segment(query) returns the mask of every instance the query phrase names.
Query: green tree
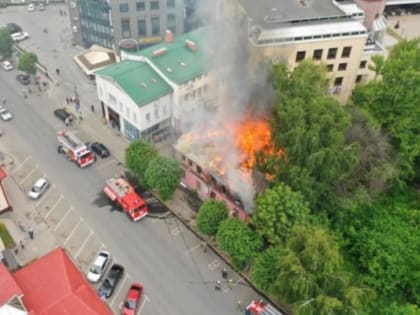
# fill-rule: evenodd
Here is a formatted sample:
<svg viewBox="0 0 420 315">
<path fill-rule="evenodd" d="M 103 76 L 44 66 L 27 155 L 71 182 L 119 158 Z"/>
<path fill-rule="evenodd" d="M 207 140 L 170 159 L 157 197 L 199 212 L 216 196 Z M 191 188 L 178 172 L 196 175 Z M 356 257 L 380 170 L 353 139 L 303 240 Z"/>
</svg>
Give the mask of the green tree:
<svg viewBox="0 0 420 315">
<path fill-rule="evenodd" d="M 279 266 L 279 262 L 284 254 L 284 250 L 280 247 L 275 247 L 273 246 L 258 254 L 256 257 L 251 270 L 251 278 L 253 283 L 260 289 L 266 292 L 270 292 L 273 284 L 280 271 Z"/>
<path fill-rule="evenodd" d="M 178 185 L 182 175 L 182 170 L 179 164 L 176 160 L 166 157 L 157 157 L 150 161 L 144 175 L 145 180 L 147 185 L 153 189 L 157 190 L 162 199 L 167 200 L 172 196 L 176 189 Z"/>
<path fill-rule="evenodd" d="M 9 32 L 4 28 L 0 28 L 0 56 L 2 56 L 5 58 L 9 58 L 12 54 L 12 48 L 14 43 L 12 38 Z"/>
<path fill-rule="evenodd" d="M 207 235 L 212 236 L 216 235 L 217 231 L 219 227 L 220 223 L 228 218 L 228 209 L 225 203 L 214 199 L 210 199 L 202 204 L 199 210 L 197 217 L 197 227 L 199 231 Z"/>
<path fill-rule="evenodd" d="M 142 181 L 144 181 L 144 175 L 149 164 L 149 162 L 158 156 L 157 150 L 144 140 L 141 139 L 134 141 L 126 148 L 125 155 L 125 163 L 132 173 Z"/>
<path fill-rule="evenodd" d="M 277 182 L 284 182 L 290 186 L 296 191 L 300 191 L 313 209 L 320 210 L 326 209 L 334 211 L 338 203 L 335 183 L 349 176 L 357 162 L 358 146 L 346 143 L 345 133 L 351 122 L 351 117 L 334 99 L 327 95 L 328 84 L 325 67 L 308 61 L 303 62 L 290 74 L 282 64 L 273 66 L 270 73 L 270 78 L 277 98 L 272 119 L 272 132 L 275 145 L 285 151 L 286 159 L 281 159 L 276 176 Z"/>
<path fill-rule="evenodd" d="M 415 177 L 419 178 L 420 174 L 416 174 L 416 170 L 420 170 L 420 123 L 418 117 L 420 117 L 420 38 L 408 41 L 402 41 L 393 47 L 387 59 L 381 68 L 381 79 L 365 84 L 359 84 L 356 88 L 352 96 L 352 101 L 356 105 L 367 109 L 380 124 L 382 129 L 390 136 L 392 144 L 398 153 L 398 157 L 400 173 L 403 180 Z"/>
<path fill-rule="evenodd" d="M 262 240 L 248 227 L 239 219 L 233 218 L 223 221 L 220 225 L 216 237 L 217 242 L 220 249 L 227 252 L 230 256 L 235 267 L 240 269 L 244 268 L 246 264 L 250 262 L 261 249 L 262 245 Z"/>
<path fill-rule="evenodd" d="M 28 74 L 35 75 L 37 70 L 36 65 L 38 58 L 36 54 L 30 52 L 26 52 L 21 55 L 20 55 L 18 63 L 18 69 L 23 71 L 27 73 Z"/>
<path fill-rule="evenodd" d="M 290 187 L 283 183 L 279 183 L 273 189 L 268 189 L 258 196 L 255 201 L 256 207 L 250 222 L 255 227 L 258 234 L 271 244 L 281 244 L 290 233 L 291 230 L 295 223 L 302 223 L 306 220 L 309 213 L 308 203 L 304 199 L 302 195 L 298 192 L 294 192 Z"/>
</svg>

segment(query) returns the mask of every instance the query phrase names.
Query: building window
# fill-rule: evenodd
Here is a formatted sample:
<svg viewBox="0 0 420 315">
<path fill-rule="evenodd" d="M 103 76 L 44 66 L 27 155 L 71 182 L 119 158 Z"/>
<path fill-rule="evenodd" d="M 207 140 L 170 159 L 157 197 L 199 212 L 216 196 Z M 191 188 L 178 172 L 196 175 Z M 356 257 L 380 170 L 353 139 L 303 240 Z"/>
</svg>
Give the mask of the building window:
<svg viewBox="0 0 420 315">
<path fill-rule="evenodd" d="M 332 64 L 328 64 L 327 67 L 327 72 L 332 72 L 334 67 L 334 65 Z"/>
<path fill-rule="evenodd" d="M 305 59 L 306 52 L 304 51 L 298 51 L 296 55 L 296 62 L 299 62 L 303 60 L 304 59 Z"/>
<path fill-rule="evenodd" d="M 334 86 L 342 86 L 343 82 L 343 77 L 337 77 L 336 79 L 335 77 Z"/>
<path fill-rule="evenodd" d="M 345 71 L 347 68 L 347 63 L 340 63 L 338 67 L 338 70 L 341 71 Z"/>
<path fill-rule="evenodd" d="M 136 10 L 139 11 L 145 11 L 145 2 L 136 2 Z"/>
<path fill-rule="evenodd" d="M 159 118 L 159 110 L 157 106 L 155 106 L 154 113 L 155 120 L 158 120 Z"/>
<path fill-rule="evenodd" d="M 150 9 L 153 10 L 158 10 L 160 9 L 159 2 L 160 1 L 151 1 L 150 4 Z"/>
<path fill-rule="evenodd" d="M 167 17 L 167 29 L 171 30 L 174 33 L 176 33 L 176 18 L 175 14 L 168 14 Z"/>
<path fill-rule="evenodd" d="M 120 3 L 119 7 L 120 13 L 125 13 L 129 12 L 129 4 L 127 3 Z"/>
<path fill-rule="evenodd" d="M 175 0 L 167 0 L 167 8 L 175 8 Z"/>
<path fill-rule="evenodd" d="M 350 57 L 352 47 L 350 46 L 345 47 L 343 48 L 341 57 L 345 58 Z"/>
<path fill-rule="evenodd" d="M 166 116 L 168 114 L 167 107 L 168 106 L 164 105 L 162 106 L 163 114 Z"/>
<path fill-rule="evenodd" d="M 152 17 L 151 21 L 152 27 L 152 36 L 159 36 L 160 34 L 160 19 L 157 15 L 156 17 Z"/>
<path fill-rule="evenodd" d="M 137 116 L 135 112 L 133 112 L 133 122 L 136 123 L 137 123 Z"/>
<path fill-rule="evenodd" d="M 361 75 L 357 75 L 356 78 L 355 83 L 360 83 L 362 80 L 363 76 Z"/>
<path fill-rule="evenodd" d="M 323 50 L 321 49 L 316 49 L 315 51 L 314 49 L 313 55 L 313 59 L 316 60 L 321 60 L 322 58 Z"/>
<path fill-rule="evenodd" d="M 367 61 L 365 60 L 364 60 L 360 62 L 359 68 L 364 69 L 365 69 L 367 65 Z"/>
<path fill-rule="evenodd" d="M 337 54 L 337 48 L 329 48 L 328 50 L 327 59 L 335 59 Z"/>
<path fill-rule="evenodd" d="M 138 32 L 138 36 L 141 37 L 146 37 L 147 35 L 146 21 L 143 19 L 138 19 L 137 24 Z"/>
<path fill-rule="evenodd" d="M 128 18 L 123 18 L 125 19 L 121 19 L 121 25 L 122 37 L 125 38 L 129 38 L 131 37 L 130 22 Z"/>
<path fill-rule="evenodd" d="M 150 113 L 147 113 L 145 117 L 146 121 L 146 122 L 150 122 L 151 118 L 150 120 Z"/>
<path fill-rule="evenodd" d="M 139 138 L 140 137 L 140 133 L 138 129 L 136 127 L 126 120 L 124 120 L 124 126 L 125 136 L 130 142 L 135 140 Z"/>
</svg>

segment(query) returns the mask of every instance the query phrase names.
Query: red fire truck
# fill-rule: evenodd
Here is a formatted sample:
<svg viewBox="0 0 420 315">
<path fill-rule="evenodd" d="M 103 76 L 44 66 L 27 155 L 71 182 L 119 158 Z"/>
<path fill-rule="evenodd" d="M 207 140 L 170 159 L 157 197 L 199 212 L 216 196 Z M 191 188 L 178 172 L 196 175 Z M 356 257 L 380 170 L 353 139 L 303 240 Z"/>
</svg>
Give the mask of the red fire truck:
<svg viewBox="0 0 420 315">
<path fill-rule="evenodd" d="M 245 315 L 283 315 L 283 313 L 279 311 L 269 304 L 267 304 L 263 301 L 258 301 L 254 300 L 246 307 L 245 311 Z"/>
<path fill-rule="evenodd" d="M 68 159 L 78 164 L 79 167 L 82 168 L 87 166 L 91 164 L 96 160 L 94 155 L 83 142 L 72 133 L 68 131 L 61 130 L 57 132 L 57 137 L 59 142 L 58 149 L 58 153 L 65 154 Z"/>
<path fill-rule="evenodd" d="M 148 210 L 147 206 L 142 198 L 136 193 L 134 189 L 126 179 L 122 177 L 116 179 L 112 178 L 107 180 L 103 191 L 110 199 L 121 207 L 133 221 L 137 221 L 143 218 L 148 214 Z"/>
</svg>

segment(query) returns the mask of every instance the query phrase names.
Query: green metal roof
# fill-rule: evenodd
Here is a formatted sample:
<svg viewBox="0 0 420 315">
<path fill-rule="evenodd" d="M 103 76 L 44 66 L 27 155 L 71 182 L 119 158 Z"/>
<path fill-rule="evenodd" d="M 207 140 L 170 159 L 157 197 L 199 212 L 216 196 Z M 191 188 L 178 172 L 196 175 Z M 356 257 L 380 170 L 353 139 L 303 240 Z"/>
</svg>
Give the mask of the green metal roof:
<svg viewBox="0 0 420 315">
<path fill-rule="evenodd" d="M 208 34 L 210 28 L 201 28 L 191 32 L 174 37 L 173 43 L 169 43 L 163 42 L 144 49 L 134 54 L 147 57 L 154 65 L 172 81 L 178 84 L 181 84 L 207 72 L 206 62 L 208 53 L 208 46 L 207 49 L 207 55 L 205 55 L 204 41 Z M 192 41 L 196 45 L 196 50 L 194 51 L 187 47 L 186 40 Z M 165 49 L 166 51 L 162 54 L 155 57 L 153 53 L 160 49 Z"/>
<path fill-rule="evenodd" d="M 109 78 L 116 82 L 130 97 L 138 106 L 141 106 L 149 103 L 159 98 L 172 92 L 172 88 L 146 63 L 135 61 L 125 60 L 102 69 L 95 72 L 96 75 Z"/>
</svg>

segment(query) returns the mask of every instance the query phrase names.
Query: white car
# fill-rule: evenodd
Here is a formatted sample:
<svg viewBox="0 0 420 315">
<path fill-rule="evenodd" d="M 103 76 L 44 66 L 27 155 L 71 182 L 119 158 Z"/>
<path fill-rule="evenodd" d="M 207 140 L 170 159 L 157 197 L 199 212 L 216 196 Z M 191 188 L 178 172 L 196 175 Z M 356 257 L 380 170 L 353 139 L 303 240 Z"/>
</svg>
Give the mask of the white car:
<svg viewBox="0 0 420 315">
<path fill-rule="evenodd" d="M 106 269 L 111 259 L 111 255 L 109 252 L 105 251 L 101 251 L 95 259 L 95 260 L 89 269 L 87 273 L 87 279 L 91 282 L 95 283 L 99 282 L 105 272 Z"/>
<path fill-rule="evenodd" d="M 2 106 L 0 106 L 0 116 L 3 121 L 8 121 L 12 119 L 13 117 L 12 115 L 7 109 Z"/>
<path fill-rule="evenodd" d="M 16 42 L 24 40 L 28 38 L 29 38 L 29 34 L 26 32 L 16 32 L 18 33 L 11 34 L 12 39 Z"/>
<path fill-rule="evenodd" d="M 6 71 L 11 71 L 13 69 L 13 65 L 8 61 L 4 61 L 1 63 L 1 67 Z"/>
<path fill-rule="evenodd" d="M 31 5 L 30 3 L 27 7 L 27 11 L 30 12 L 34 12 L 35 10 L 35 5 L 31 3 Z"/>
<path fill-rule="evenodd" d="M 47 189 L 48 189 L 49 185 L 48 181 L 44 178 L 39 178 L 34 184 L 28 194 L 28 195 L 30 198 L 35 200 L 40 198 Z"/>
<path fill-rule="evenodd" d="M 38 10 L 40 11 L 44 11 L 45 9 L 45 5 L 43 3 L 39 3 L 41 4 L 38 4 Z"/>
</svg>

